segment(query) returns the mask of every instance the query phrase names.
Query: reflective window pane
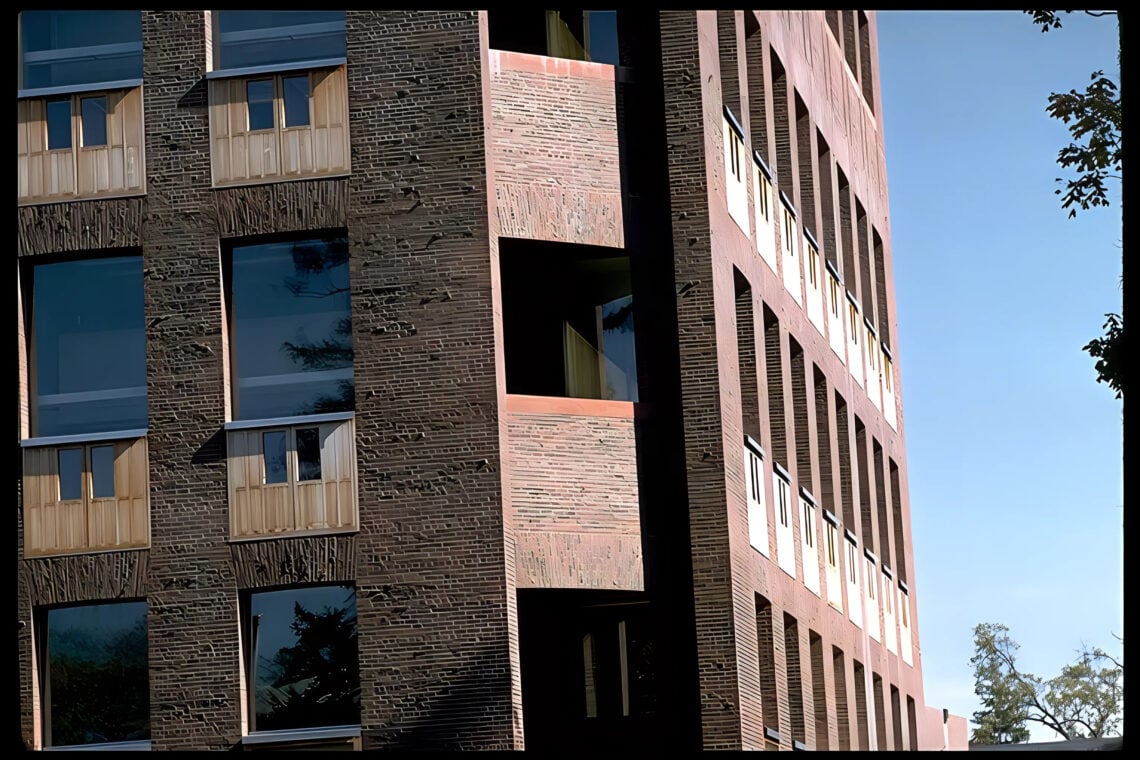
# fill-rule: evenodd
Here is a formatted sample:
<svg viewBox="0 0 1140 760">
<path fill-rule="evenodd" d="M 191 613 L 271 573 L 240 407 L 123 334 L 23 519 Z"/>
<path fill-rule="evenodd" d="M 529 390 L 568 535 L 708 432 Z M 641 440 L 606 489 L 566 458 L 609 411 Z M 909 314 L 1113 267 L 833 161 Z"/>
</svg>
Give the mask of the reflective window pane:
<svg viewBox="0 0 1140 760">
<path fill-rule="evenodd" d="M 352 349 L 347 241 L 343 236 L 237 247 L 233 250 L 231 280 L 233 315 L 231 348 L 236 368 L 235 420 L 263 419 L 313 413 L 347 411 L 353 408 Z"/>
<path fill-rule="evenodd" d="M 264 79 L 262 80 L 252 80 L 247 83 L 248 127 L 250 131 L 273 129 L 274 124 L 273 79 Z"/>
<path fill-rule="evenodd" d="M 146 372 L 142 256 L 125 256 L 36 265 L 33 271 L 33 374 L 35 387 L 34 436 L 49 436 L 129 430 L 147 427 Z"/>
<path fill-rule="evenodd" d="M 101 83 L 142 78 L 142 27 L 141 10 L 101 11 L 24 11 L 20 15 L 21 88 L 27 89 Z"/>
<path fill-rule="evenodd" d="M 71 98 L 49 100 L 46 104 L 47 140 L 49 150 L 66 149 L 71 148 Z"/>
<path fill-rule="evenodd" d="M 47 639 L 43 661 L 46 665 L 43 681 L 45 737 L 50 746 L 88 745 L 109 742 L 145 740 L 150 739 L 146 602 L 87 605 L 49 610 L 46 615 Z"/>
<path fill-rule="evenodd" d="M 296 439 L 298 466 L 298 481 L 305 481 L 320 480 L 322 476 L 321 467 L 321 452 L 319 428 L 301 428 L 296 430 Z"/>
<path fill-rule="evenodd" d="M 286 127 L 296 127 L 309 125 L 310 121 L 309 103 L 310 89 L 309 75 L 284 77 L 283 79 L 284 117 Z"/>
<path fill-rule="evenodd" d="M 339 58 L 346 57 L 345 26 L 345 11 L 215 11 L 214 20 L 218 69 L 228 69 Z"/>
<path fill-rule="evenodd" d="M 107 144 L 107 98 L 103 96 L 81 98 L 82 144 L 85 147 L 103 146 Z"/>
<path fill-rule="evenodd" d="M 114 469 L 114 446 L 108 445 L 91 447 L 91 462 L 92 498 L 113 498 L 115 494 Z"/>
<path fill-rule="evenodd" d="M 250 599 L 248 627 L 250 661 L 252 731 L 262 731 L 340 725 L 358 725 L 360 721 L 359 678 L 355 592 L 353 586 L 323 586 L 252 594 Z"/>
<path fill-rule="evenodd" d="M 82 498 L 83 456 L 83 450 L 78 447 L 58 450 L 59 488 L 61 501 L 78 500 Z"/>
<path fill-rule="evenodd" d="M 616 11 L 585 11 L 587 24 L 589 45 L 588 53 L 590 61 L 617 65 L 619 61 L 618 53 L 617 20 Z"/>
<path fill-rule="evenodd" d="M 263 451 L 265 466 L 265 484 L 271 484 L 287 483 L 286 440 L 286 433 L 282 431 L 270 431 L 262 434 Z"/>
</svg>

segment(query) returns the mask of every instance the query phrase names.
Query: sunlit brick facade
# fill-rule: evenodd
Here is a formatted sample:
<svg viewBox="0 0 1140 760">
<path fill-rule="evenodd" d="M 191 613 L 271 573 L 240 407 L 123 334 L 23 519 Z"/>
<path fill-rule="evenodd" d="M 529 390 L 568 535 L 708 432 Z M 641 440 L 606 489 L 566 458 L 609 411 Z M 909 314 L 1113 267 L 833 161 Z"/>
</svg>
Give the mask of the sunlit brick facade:
<svg viewBox="0 0 1140 760">
<path fill-rule="evenodd" d="M 288 747 L 662 751 L 666 749 L 913 749 L 943 746 L 944 725 L 923 700 L 874 12 L 854 11 L 499 11 L 265 12 L 261 11 L 25 12 L 21 17 L 18 195 L 20 733 L 25 746 L 184 749 Z"/>
</svg>

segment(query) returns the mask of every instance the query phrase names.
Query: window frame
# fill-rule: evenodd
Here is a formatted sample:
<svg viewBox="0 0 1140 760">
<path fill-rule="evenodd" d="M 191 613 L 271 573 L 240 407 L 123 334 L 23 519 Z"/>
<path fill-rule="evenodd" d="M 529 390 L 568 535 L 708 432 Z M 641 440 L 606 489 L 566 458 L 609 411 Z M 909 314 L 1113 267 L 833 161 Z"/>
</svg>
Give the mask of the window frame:
<svg viewBox="0 0 1140 760">
<path fill-rule="evenodd" d="M 147 627 L 147 676 L 149 682 L 150 672 L 150 658 L 149 635 L 150 631 L 149 606 L 147 597 L 132 597 L 86 600 L 75 603 L 52 604 L 33 607 L 32 613 L 36 650 L 34 654 L 39 708 L 37 727 L 41 733 L 39 750 L 47 751 L 151 751 L 151 739 L 123 740 L 83 744 L 54 744 L 52 740 L 51 719 L 52 712 L 50 680 L 51 676 L 51 662 L 49 614 L 60 609 L 74 609 L 86 607 L 101 607 L 142 603 L 146 606 L 143 614 Z M 150 712 L 148 708 L 147 715 L 147 727 L 150 731 Z"/>
<path fill-rule="evenodd" d="M 36 299 L 35 295 L 36 269 L 40 266 L 137 258 L 142 269 L 142 252 L 138 248 L 102 249 L 93 254 L 86 254 L 45 257 L 45 261 L 21 260 L 18 272 L 18 283 L 22 312 L 24 370 L 21 374 L 19 389 L 22 399 L 27 405 L 26 429 L 21 419 L 21 447 L 31 447 L 79 445 L 104 441 L 108 442 L 146 437 L 149 426 L 149 389 L 146 382 L 144 357 L 142 396 L 146 401 L 146 421 L 142 427 L 113 429 L 87 432 L 40 435 L 38 376 L 38 359 L 36 328 Z M 145 314 L 138 325 L 144 332 L 144 352 L 145 348 Z M 126 386 L 125 389 L 136 390 L 141 386 Z M 145 287 L 145 272 L 139 285 Z M 96 393 L 99 391 L 81 391 L 77 393 Z M 63 395 L 58 393 L 45 395 Z"/>
<path fill-rule="evenodd" d="M 343 724 L 282 729 L 257 730 L 257 647 L 254 638 L 257 632 L 254 619 L 262 616 L 253 614 L 254 596 L 285 591 L 294 592 L 320 588 L 351 588 L 353 593 L 353 605 L 356 618 L 357 661 L 356 686 L 359 693 L 357 709 L 361 709 L 360 663 L 359 586 L 355 580 L 330 580 L 328 581 L 244 588 L 239 590 L 239 624 L 242 653 L 241 662 L 241 679 L 246 695 L 242 719 L 243 728 L 241 741 L 243 745 L 282 745 L 300 742 L 360 738 L 363 715 L 359 716 L 356 724 Z"/>
</svg>

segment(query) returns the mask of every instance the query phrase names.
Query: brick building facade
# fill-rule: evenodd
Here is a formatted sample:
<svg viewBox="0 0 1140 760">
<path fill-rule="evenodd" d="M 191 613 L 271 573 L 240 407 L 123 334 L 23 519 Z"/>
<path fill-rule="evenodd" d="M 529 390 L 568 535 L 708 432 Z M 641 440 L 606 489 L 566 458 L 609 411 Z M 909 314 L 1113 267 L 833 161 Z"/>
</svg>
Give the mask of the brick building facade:
<svg viewBox="0 0 1140 760">
<path fill-rule="evenodd" d="M 19 106 L 19 714 L 24 745 L 194 749 L 281 747 L 514 749 L 918 749 L 932 730 L 921 683 L 874 13 L 865 11 L 39 12 L 22 13 Z"/>
</svg>

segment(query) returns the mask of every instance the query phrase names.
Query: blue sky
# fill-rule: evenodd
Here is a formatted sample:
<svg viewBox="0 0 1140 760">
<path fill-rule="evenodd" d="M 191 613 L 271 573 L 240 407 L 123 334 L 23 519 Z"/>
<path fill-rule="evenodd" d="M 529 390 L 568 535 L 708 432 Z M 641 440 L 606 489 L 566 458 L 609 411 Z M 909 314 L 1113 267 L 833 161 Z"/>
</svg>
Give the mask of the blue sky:
<svg viewBox="0 0 1140 760">
<path fill-rule="evenodd" d="M 1023 12 L 879 12 L 878 33 L 903 399 L 922 662 L 926 703 L 969 717 L 978 707 L 970 665 L 973 626 L 981 622 L 1004 622 L 1020 646 L 1019 665 L 1035 674 L 1051 678 L 1084 642 L 1120 651 L 1111 634 L 1123 634 L 1122 449 L 1121 404 L 1095 377 L 1092 360 L 1080 348 L 1100 333 L 1104 312 L 1121 310 L 1119 184 L 1114 184 L 1113 207 L 1067 215 L 1054 192 L 1057 150 L 1068 141 L 1066 127 L 1044 113 L 1050 92 L 1084 88 L 1097 68 L 1118 80 L 1116 18 L 1092 18 L 1080 13 L 1063 16 L 1064 28 L 1043 34 Z M 1037 729 L 1033 740 L 1050 740 L 1052 731 Z"/>
</svg>

